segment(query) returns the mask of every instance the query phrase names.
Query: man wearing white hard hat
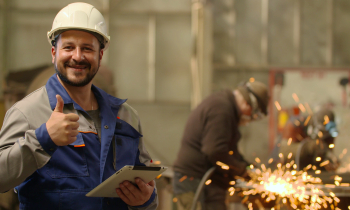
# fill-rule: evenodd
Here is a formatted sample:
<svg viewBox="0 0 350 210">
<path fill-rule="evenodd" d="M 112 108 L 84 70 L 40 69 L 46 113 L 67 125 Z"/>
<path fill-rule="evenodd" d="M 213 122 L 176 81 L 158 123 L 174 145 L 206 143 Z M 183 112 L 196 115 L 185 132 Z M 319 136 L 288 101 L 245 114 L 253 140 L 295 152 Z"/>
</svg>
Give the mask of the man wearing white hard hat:
<svg viewBox="0 0 350 210">
<path fill-rule="evenodd" d="M 119 197 L 87 197 L 86 194 L 125 165 L 147 166 L 152 161 L 143 143 L 140 122 L 137 112 L 123 100 L 109 95 L 92 84 L 92 80 L 99 68 L 104 51 L 108 48 L 110 41 L 103 16 L 95 7 L 89 4 L 80 2 L 70 4 L 59 11 L 47 36 L 52 47 L 51 51 L 52 59 L 56 72 L 47 82 L 45 86 L 41 87 L 13 106 L 6 114 L 0 134 L 0 193 L 5 192 L 13 188 L 18 195 L 20 203 L 20 209 L 50 210 L 59 209 L 105 209 L 131 210 L 138 209 L 146 210 L 157 209 L 157 196 L 154 180 L 146 184 L 140 179 L 135 179 L 136 186 L 127 181 L 117 186 L 116 191 Z"/>
</svg>

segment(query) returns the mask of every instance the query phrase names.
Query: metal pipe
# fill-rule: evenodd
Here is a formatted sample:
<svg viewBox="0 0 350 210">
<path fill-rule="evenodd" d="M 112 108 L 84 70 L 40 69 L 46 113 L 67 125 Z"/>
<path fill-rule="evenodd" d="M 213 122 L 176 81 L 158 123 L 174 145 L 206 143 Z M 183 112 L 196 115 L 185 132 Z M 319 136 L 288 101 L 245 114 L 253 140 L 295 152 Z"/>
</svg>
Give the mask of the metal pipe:
<svg viewBox="0 0 350 210">
<path fill-rule="evenodd" d="M 110 12 L 110 0 L 102 0 L 102 12 L 107 26 L 107 30 L 110 34 L 110 27 L 111 23 Z M 109 50 L 108 50 L 104 52 L 104 59 L 102 61 L 105 65 L 106 63 L 108 67 L 109 66 L 110 56 Z"/>
<path fill-rule="evenodd" d="M 210 176 L 212 175 L 216 168 L 214 165 L 213 167 L 212 167 L 205 173 L 200 182 L 196 190 L 194 198 L 192 203 L 191 210 L 195 210 L 197 205 L 198 200 L 200 196 L 200 194 L 201 194 L 204 187 L 205 183 Z"/>
<path fill-rule="evenodd" d="M 149 25 L 148 30 L 149 28 L 148 39 L 148 88 L 148 101 L 151 102 L 155 102 L 155 74 L 156 68 L 155 70 L 156 54 L 156 16 L 154 15 L 150 15 L 149 18 Z"/>
<path fill-rule="evenodd" d="M 261 21 L 262 27 L 261 46 L 261 63 L 267 65 L 268 63 L 268 16 L 269 0 L 262 0 L 261 5 Z"/>
<path fill-rule="evenodd" d="M 192 86 L 192 90 L 191 109 L 195 108 L 202 100 L 202 94 L 203 74 L 202 76 L 203 69 L 203 65 L 204 37 L 203 38 L 204 32 L 203 33 L 204 25 L 204 6 L 203 1 L 199 0 L 192 0 L 191 19 L 192 17 L 192 31 L 191 29 L 192 37 L 192 42 L 193 46 L 192 49 L 191 64 Z"/>
<path fill-rule="evenodd" d="M 326 60 L 326 64 L 329 66 L 331 66 L 333 62 L 333 12 L 334 14 L 333 0 L 329 0 L 327 1 L 328 5 L 327 7 L 328 11 L 327 13 L 328 15 L 327 25 L 328 37 L 328 48 Z"/>
<path fill-rule="evenodd" d="M 275 141 L 276 131 L 276 125 L 275 121 L 276 119 L 274 113 L 275 112 L 274 105 L 274 96 L 275 78 L 275 70 L 270 70 L 269 75 L 269 90 L 270 96 L 269 111 L 268 116 L 269 114 L 269 150 L 270 152 L 273 150 Z"/>
<path fill-rule="evenodd" d="M 199 11 L 198 11 L 202 5 L 201 4 L 198 0 L 193 0 L 192 2 L 191 15 L 191 24 L 192 44 L 192 48 L 191 65 L 192 85 L 192 92 L 191 107 L 192 109 L 196 107 L 198 103 L 200 95 L 199 73 L 198 58 L 198 47 L 197 49 L 198 35 L 199 31 L 198 30 L 198 15 Z"/>
<path fill-rule="evenodd" d="M 294 11 L 294 18 L 293 39 L 294 37 L 293 42 L 295 52 L 294 55 L 294 61 L 296 65 L 299 65 L 300 63 L 300 41 L 301 31 L 300 33 L 301 9 L 301 2 L 300 0 L 296 0 L 295 2 Z"/>
</svg>

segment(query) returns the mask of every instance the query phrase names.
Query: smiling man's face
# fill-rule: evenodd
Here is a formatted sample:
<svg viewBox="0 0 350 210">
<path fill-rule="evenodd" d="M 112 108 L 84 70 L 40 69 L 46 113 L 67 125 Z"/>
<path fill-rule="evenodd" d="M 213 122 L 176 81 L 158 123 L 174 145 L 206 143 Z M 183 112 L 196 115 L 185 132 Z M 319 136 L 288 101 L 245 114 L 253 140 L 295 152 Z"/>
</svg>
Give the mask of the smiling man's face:
<svg viewBox="0 0 350 210">
<path fill-rule="evenodd" d="M 69 30 L 61 33 L 58 39 L 55 47 L 53 46 L 51 51 L 52 55 L 52 62 L 54 63 L 56 71 L 61 81 L 69 85 L 79 87 L 89 84 L 94 77 L 98 70 L 100 66 L 100 62 L 102 58 L 104 50 L 100 49 L 100 45 L 96 37 L 90 33 L 84 31 L 74 30 Z"/>
</svg>

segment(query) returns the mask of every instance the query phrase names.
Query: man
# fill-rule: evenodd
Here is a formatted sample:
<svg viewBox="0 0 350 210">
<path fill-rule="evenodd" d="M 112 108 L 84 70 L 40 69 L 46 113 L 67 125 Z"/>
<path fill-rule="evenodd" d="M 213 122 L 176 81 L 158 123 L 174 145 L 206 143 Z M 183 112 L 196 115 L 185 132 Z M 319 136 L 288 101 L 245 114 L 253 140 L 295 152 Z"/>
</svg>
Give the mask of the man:
<svg viewBox="0 0 350 210">
<path fill-rule="evenodd" d="M 47 35 L 52 46 L 51 53 L 56 72 L 48 81 L 46 85 L 35 91 L 8 110 L 0 134 L 0 192 L 5 192 L 14 187 L 18 195 L 20 203 L 20 209 L 89 209 L 93 210 L 102 209 L 157 209 L 157 197 L 155 187 L 155 182 L 145 183 L 141 179 L 136 179 L 137 187 L 127 181 L 116 187 L 116 191 L 120 198 L 91 198 L 84 195 L 125 165 L 148 165 L 151 159 L 145 148 L 142 140 L 141 129 L 137 112 L 122 100 L 111 96 L 93 85 L 91 80 L 98 71 L 103 54 L 109 44 L 110 39 L 107 34 L 105 21 L 101 13 L 91 5 L 84 3 L 72 3 L 61 10 L 56 16 L 51 30 Z"/>
<path fill-rule="evenodd" d="M 321 108 L 308 117 L 299 116 L 299 118 L 293 118 L 288 121 L 283 131 L 283 134 L 279 149 L 284 158 L 282 160 L 275 158 L 285 164 L 293 160 L 294 160 L 297 165 L 297 169 L 301 170 L 310 164 L 317 167 L 317 169 L 327 171 L 335 171 L 339 165 L 339 160 L 333 152 L 334 143 L 338 133 L 336 126 L 334 112 L 327 108 Z M 292 153 L 292 157 L 288 157 L 289 153 Z M 327 162 L 329 164 L 321 164 Z M 291 142 L 288 142 L 289 138 Z M 276 164 L 279 161 L 275 161 Z"/>
<path fill-rule="evenodd" d="M 210 210 L 215 209 L 226 210 L 225 201 L 226 193 L 231 181 L 235 180 L 235 176 L 239 176 L 246 177 L 246 167 L 250 164 L 243 157 L 238 150 L 238 142 L 241 137 L 238 127 L 246 124 L 253 120 L 256 120 L 267 114 L 268 95 L 267 86 L 260 82 L 256 81 L 254 82 L 247 82 L 237 87 L 234 91 L 230 90 L 226 90 L 213 94 L 204 100 L 190 115 L 185 128 L 180 149 L 176 160 L 174 164 L 174 194 L 178 198 L 178 202 L 185 210 L 190 209 L 195 192 L 202 177 L 208 169 L 215 166 L 216 168 L 213 174 L 210 178 L 212 181 L 210 185 L 205 186 L 200 200 L 202 209 Z M 226 168 L 220 166 L 228 166 L 229 170 Z"/>
</svg>

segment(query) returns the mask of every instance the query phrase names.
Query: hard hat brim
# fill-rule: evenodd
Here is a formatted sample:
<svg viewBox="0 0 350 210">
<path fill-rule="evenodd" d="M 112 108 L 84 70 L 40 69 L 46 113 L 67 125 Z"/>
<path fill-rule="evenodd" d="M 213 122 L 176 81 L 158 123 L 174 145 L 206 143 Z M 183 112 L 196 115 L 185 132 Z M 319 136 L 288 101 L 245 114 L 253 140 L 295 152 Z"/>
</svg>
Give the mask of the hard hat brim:
<svg viewBox="0 0 350 210">
<path fill-rule="evenodd" d="M 51 45 L 53 40 L 56 38 L 54 37 L 60 34 L 65 31 L 72 30 L 82 30 L 90 33 L 91 32 L 97 33 L 98 34 L 102 36 L 104 40 L 104 46 L 103 50 L 105 51 L 109 46 L 110 40 L 110 36 L 106 36 L 106 35 L 97 30 L 91 29 L 92 28 L 80 27 L 75 26 L 73 27 L 60 27 L 56 28 L 53 30 L 47 32 L 47 37 L 50 44 Z M 56 32 L 58 32 L 61 31 L 60 33 L 56 34 Z"/>
</svg>

